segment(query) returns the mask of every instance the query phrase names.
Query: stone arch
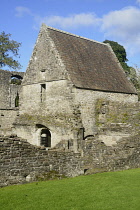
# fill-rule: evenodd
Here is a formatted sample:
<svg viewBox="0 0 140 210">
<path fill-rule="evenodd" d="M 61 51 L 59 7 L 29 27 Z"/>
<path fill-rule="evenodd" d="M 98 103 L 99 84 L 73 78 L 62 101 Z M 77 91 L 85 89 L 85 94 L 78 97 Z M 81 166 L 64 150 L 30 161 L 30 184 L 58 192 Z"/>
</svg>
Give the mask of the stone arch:
<svg viewBox="0 0 140 210">
<path fill-rule="evenodd" d="M 21 89 L 21 85 L 23 77 L 17 74 L 13 74 L 10 76 L 9 87 L 9 99 L 10 107 L 19 107 L 20 93 Z"/>
<path fill-rule="evenodd" d="M 36 124 L 38 136 L 38 145 L 47 147 L 51 147 L 51 133 L 49 129 L 45 126 L 41 124 Z"/>
<path fill-rule="evenodd" d="M 12 75 L 10 80 L 10 84 L 21 85 L 23 77 L 19 75 Z"/>
</svg>

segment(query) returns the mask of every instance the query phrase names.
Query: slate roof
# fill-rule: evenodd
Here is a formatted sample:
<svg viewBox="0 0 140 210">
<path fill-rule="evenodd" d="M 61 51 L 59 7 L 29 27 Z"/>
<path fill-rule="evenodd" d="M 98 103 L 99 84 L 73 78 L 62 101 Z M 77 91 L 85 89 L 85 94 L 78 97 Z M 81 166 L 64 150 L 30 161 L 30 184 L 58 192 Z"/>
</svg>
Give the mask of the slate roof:
<svg viewBox="0 0 140 210">
<path fill-rule="evenodd" d="M 84 38 L 51 28 L 52 27 L 47 27 L 49 35 L 54 42 L 57 49 L 65 65 L 68 72 L 73 83 L 76 87 L 81 88 L 104 91 L 113 92 L 125 93 L 136 94 L 136 90 L 130 83 L 127 79 L 125 74 L 114 53 L 109 45 Z"/>
</svg>

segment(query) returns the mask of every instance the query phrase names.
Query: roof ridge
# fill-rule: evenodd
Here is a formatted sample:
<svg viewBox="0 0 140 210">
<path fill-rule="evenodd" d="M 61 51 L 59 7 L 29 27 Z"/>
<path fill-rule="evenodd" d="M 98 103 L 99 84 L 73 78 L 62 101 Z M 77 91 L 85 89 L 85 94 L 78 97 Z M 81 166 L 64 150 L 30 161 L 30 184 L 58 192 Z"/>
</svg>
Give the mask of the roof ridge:
<svg viewBox="0 0 140 210">
<path fill-rule="evenodd" d="M 48 26 L 44 23 L 43 22 L 42 27 L 45 27 L 49 29 L 63 33 L 68 35 L 83 39 L 94 42 L 100 44 L 107 46 L 109 44 L 101 42 L 88 38 L 78 35 L 68 32 L 58 29 L 54 28 L 55 27 Z"/>
<path fill-rule="evenodd" d="M 130 85 L 121 67 L 118 63 L 119 62 L 115 56 L 109 44 L 102 43 L 89 39 L 56 29 L 52 27 L 47 26 L 43 24 L 40 30 L 43 31 L 40 33 L 47 33 L 46 41 L 49 40 L 53 42 L 54 46 L 51 45 L 50 47 L 55 47 L 63 63 L 71 81 L 74 86 L 77 87 L 86 89 L 106 91 L 119 93 L 123 93 L 136 94 L 136 92 Z"/>
</svg>

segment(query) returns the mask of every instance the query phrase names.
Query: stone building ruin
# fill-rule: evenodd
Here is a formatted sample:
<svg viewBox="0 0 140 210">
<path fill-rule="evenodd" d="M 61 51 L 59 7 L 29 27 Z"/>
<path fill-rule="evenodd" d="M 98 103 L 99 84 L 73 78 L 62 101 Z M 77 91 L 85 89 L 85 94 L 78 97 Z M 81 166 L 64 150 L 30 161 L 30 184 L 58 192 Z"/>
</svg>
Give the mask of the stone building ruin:
<svg viewBox="0 0 140 210">
<path fill-rule="evenodd" d="M 96 101 L 100 99 L 115 102 L 135 103 L 137 100 L 137 94 L 135 89 L 132 84 L 128 81 L 122 68 L 114 53 L 109 45 L 74 35 L 49 27 L 43 24 L 39 33 L 27 70 L 25 74 L 21 72 L 11 72 L 0 70 L 1 88 L 0 102 L 1 122 L 0 128 L 2 134 L 7 135 L 11 133 L 28 140 L 31 144 L 39 146 L 44 146 L 49 148 L 62 147 L 65 149 L 71 149 L 76 151 L 80 148 L 79 139 L 85 139 L 90 136 L 93 136 L 97 133 L 98 127 L 96 123 L 95 110 Z M 22 80 L 22 84 L 11 84 L 10 81 L 12 78 Z M 19 106 L 17 101 L 19 96 Z"/>
<path fill-rule="evenodd" d="M 127 78 L 120 64 L 111 48 L 108 44 L 98 42 L 49 27 L 43 24 L 41 28 L 26 72 L 13 72 L 0 70 L 0 154 L 1 158 L 0 173 L 0 186 L 3 186 L 37 180 L 36 178 L 51 171 L 57 171 L 60 175 L 73 176 L 85 173 L 93 173 L 126 169 L 140 167 L 140 105 L 136 90 Z"/>
<path fill-rule="evenodd" d="M 13 124 L 15 120 L 19 113 L 19 96 L 21 89 L 21 85 L 24 74 L 23 72 L 16 72 L 12 71 L 0 70 L 0 134 L 6 135 L 10 135 L 12 132 L 12 130 Z"/>
</svg>

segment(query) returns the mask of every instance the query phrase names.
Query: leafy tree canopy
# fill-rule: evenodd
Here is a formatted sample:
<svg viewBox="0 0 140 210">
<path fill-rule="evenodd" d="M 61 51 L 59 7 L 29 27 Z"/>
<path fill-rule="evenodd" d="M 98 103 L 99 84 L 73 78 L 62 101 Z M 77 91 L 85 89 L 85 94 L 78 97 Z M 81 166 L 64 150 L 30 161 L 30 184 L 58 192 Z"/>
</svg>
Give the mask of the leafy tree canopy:
<svg viewBox="0 0 140 210">
<path fill-rule="evenodd" d="M 126 51 L 124 47 L 116 42 L 114 41 L 106 40 L 102 43 L 109 43 L 111 46 L 113 50 L 116 55 L 116 56 L 121 64 L 128 78 L 133 84 L 137 90 L 140 90 L 140 73 L 137 68 L 135 68 L 128 66 L 126 62 L 128 61 Z"/>
<path fill-rule="evenodd" d="M 109 43 L 111 46 L 115 54 L 122 66 L 126 73 L 127 74 L 131 73 L 130 72 L 130 68 L 127 64 L 126 62 L 128 61 L 126 51 L 124 47 L 116 42 L 114 41 L 106 40 L 102 43 Z"/>
<path fill-rule="evenodd" d="M 0 66 L 1 68 L 5 66 L 7 66 L 14 69 L 15 70 L 20 69 L 21 67 L 21 66 L 19 62 L 13 58 L 13 56 L 16 57 L 20 55 L 18 53 L 19 49 L 20 45 L 21 47 L 21 43 L 19 43 L 13 40 L 10 40 L 10 38 L 11 34 L 7 34 L 4 32 L 3 31 L 0 35 Z"/>
</svg>

